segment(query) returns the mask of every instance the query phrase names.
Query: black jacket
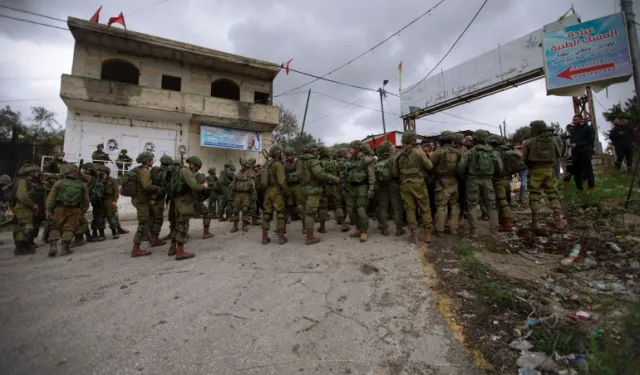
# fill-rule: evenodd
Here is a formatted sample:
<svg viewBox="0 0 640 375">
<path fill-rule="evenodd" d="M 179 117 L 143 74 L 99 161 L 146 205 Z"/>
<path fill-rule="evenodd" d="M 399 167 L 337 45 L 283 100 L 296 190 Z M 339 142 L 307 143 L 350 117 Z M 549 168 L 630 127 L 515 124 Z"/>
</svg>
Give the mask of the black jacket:
<svg viewBox="0 0 640 375">
<path fill-rule="evenodd" d="M 595 138 L 595 132 L 593 127 L 585 124 L 585 125 L 578 127 L 574 128 L 571 134 L 571 142 L 577 146 L 572 150 L 572 155 L 575 155 L 577 153 L 592 152 L 594 148 Z"/>
<path fill-rule="evenodd" d="M 628 146 L 634 142 L 634 131 L 633 127 L 629 124 L 625 125 L 614 125 L 610 132 L 609 138 L 611 141 L 614 147 L 621 147 Z"/>
</svg>

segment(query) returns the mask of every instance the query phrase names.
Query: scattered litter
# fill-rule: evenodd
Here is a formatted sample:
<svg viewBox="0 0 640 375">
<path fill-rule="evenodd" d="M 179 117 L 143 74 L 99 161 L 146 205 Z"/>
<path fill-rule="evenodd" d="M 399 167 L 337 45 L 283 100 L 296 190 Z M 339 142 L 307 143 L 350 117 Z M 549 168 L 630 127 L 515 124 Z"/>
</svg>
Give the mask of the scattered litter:
<svg viewBox="0 0 640 375">
<path fill-rule="evenodd" d="M 495 342 L 501 339 L 501 336 L 493 335 L 491 336 L 491 340 Z"/>
<path fill-rule="evenodd" d="M 625 286 L 619 283 L 618 283 L 615 282 L 610 284 L 610 288 L 613 290 L 622 290 L 626 289 Z"/>
<path fill-rule="evenodd" d="M 573 262 L 579 258 L 581 250 L 581 244 L 575 244 L 570 251 L 569 256 L 566 258 L 562 259 L 561 264 L 564 266 L 568 266 L 572 264 Z"/>
<path fill-rule="evenodd" d="M 527 351 L 532 348 L 533 348 L 534 345 L 532 343 L 525 339 L 516 339 L 509 344 L 510 347 L 514 349 L 523 351 Z"/>
<path fill-rule="evenodd" d="M 597 262 L 597 261 L 590 257 L 587 257 L 583 259 L 582 263 L 586 266 L 592 268 L 596 267 L 598 263 Z"/>
<path fill-rule="evenodd" d="M 459 273 L 461 271 L 457 268 L 454 268 L 450 269 L 442 269 L 443 272 L 448 272 L 446 273 L 454 274 L 454 275 Z"/>
<path fill-rule="evenodd" d="M 619 253 L 623 251 L 616 243 L 611 242 L 607 242 L 606 245 L 614 251 Z"/>
<path fill-rule="evenodd" d="M 569 293 L 570 291 L 570 290 L 564 287 L 556 285 L 553 289 L 553 292 L 559 295 L 565 295 Z"/>
<path fill-rule="evenodd" d="M 574 314 L 567 314 L 568 317 L 574 318 L 578 320 L 586 320 L 591 318 L 591 314 L 585 311 L 581 311 L 583 310 L 579 311 Z"/>
<path fill-rule="evenodd" d="M 476 298 L 476 296 L 475 296 L 466 290 L 464 290 L 462 291 L 457 293 L 457 295 L 463 298 L 468 300 L 472 300 Z"/>
<path fill-rule="evenodd" d="M 539 237 L 539 239 L 538 239 L 540 243 L 545 244 L 548 242 L 548 239 L 544 237 Z"/>
<path fill-rule="evenodd" d="M 542 352 L 536 352 L 522 351 L 521 356 L 517 359 L 516 364 L 520 367 L 520 371 L 525 370 L 529 370 L 530 371 L 534 370 L 540 366 L 547 358 L 546 354 Z"/>
<path fill-rule="evenodd" d="M 632 261 L 631 261 L 629 265 L 630 268 L 633 269 L 637 270 L 640 269 L 640 262 L 636 260 Z"/>
<path fill-rule="evenodd" d="M 525 253 L 527 252 L 519 251 L 518 254 L 527 259 L 534 262 L 534 263 L 539 264 L 538 259 L 533 256 L 530 254 Z"/>
</svg>

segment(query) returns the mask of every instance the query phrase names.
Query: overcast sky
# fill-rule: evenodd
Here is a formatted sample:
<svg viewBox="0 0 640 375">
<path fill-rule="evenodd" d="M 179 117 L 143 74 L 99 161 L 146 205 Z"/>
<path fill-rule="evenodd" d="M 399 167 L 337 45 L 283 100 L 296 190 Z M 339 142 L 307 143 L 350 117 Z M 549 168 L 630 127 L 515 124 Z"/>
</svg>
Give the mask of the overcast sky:
<svg viewBox="0 0 640 375">
<path fill-rule="evenodd" d="M 1 0 L 0 4 L 28 10 L 64 19 L 69 16 L 87 19 L 102 4 L 101 23 L 123 11 L 129 29 L 189 43 L 277 63 L 293 58 L 292 68 L 318 75 L 322 75 L 367 50 L 437 3 L 437 0 L 270 0 L 171 0 L 131 14 L 160 0 Z M 7 105 L 26 114 L 30 106 L 41 105 L 56 112 L 61 123 L 66 121 L 66 107 L 59 97 L 60 74 L 70 73 L 74 40 L 67 31 L 0 18 L 0 105 Z M 381 46 L 329 77 L 335 80 L 376 89 L 388 78 L 387 91 L 398 93 L 398 62 L 403 61 L 403 86 L 407 87 L 423 78 L 442 57 L 476 12 L 484 0 L 447 0 L 435 10 Z M 554 21 L 573 6 L 584 22 L 619 11 L 618 0 L 490 0 L 475 22 L 440 67 L 445 70 Z M 482 125 L 443 114 L 430 116 L 417 122 L 417 133 L 427 135 L 446 130 L 485 129 L 498 133 L 497 125 L 505 119 L 509 132 L 536 119 L 569 123 L 573 113 L 571 98 L 546 96 L 543 79 L 535 82 L 447 111 L 452 114 L 496 127 Z M 379 94 L 320 81 L 301 89 L 302 94 L 282 96 L 275 99 L 294 112 L 302 123 L 307 88 L 319 94 L 312 94 L 307 117 L 307 131 L 329 144 L 363 138 L 369 134 L 382 132 L 381 112 L 349 105 L 328 96 L 365 107 L 380 109 Z M 601 115 L 603 110 L 633 94 L 632 81 L 610 87 L 596 95 L 596 108 L 601 132 L 610 128 Z M 311 80 L 292 71 L 287 77 L 283 71 L 275 80 L 274 94 L 282 93 Z M 402 122 L 397 116 L 400 110 L 399 98 L 389 95 L 385 103 L 387 130 L 402 130 Z M 66 27 L 64 23 L 0 9 L 0 13 Z"/>
</svg>

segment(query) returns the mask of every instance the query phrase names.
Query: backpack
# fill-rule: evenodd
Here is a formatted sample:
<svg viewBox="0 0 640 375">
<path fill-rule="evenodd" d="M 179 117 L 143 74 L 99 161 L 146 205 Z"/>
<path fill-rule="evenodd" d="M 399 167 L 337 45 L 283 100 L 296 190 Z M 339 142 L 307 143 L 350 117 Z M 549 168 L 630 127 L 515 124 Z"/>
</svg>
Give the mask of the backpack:
<svg viewBox="0 0 640 375">
<path fill-rule="evenodd" d="M 438 164 L 436 168 L 436 172 L 438 176 L 455 176 L 456 174 L 457 166 L 460 159 L 460 155 L 457 150 L 451 147 L 442 147 L 439 153 L 439 157 Z"/>
<path fill-rule="evenodd" d="M 13 209 L 17 201 L 17 190 L 19 183 L 20 179 L 19 178 L 15 178 L 12 182 L 4 187 L 3 188 L 5 197 L 5 201 L 8 205 L 9 207 Z"/>
<path fill-rule="evenodd" d="M 519 173 L 523 171 L 527 168 L 524 159 L 523 155 L 520 151 L 514 150 L 508 150 L 501 153 L 504 169 L 505 175 L 511 175 Z"/>
<path fill-rule="evenodd" d="M 478 145 L 473 148 L 470 152 L 472 153 L 472 158 L 471 162 L 469 166 L 469 174 L 475 176 L 493 176 L 495 172 L 495 166 L 494 161 L 495 155 L 493 150 L 488 146 L 482 145 Z"/>
<path fill-rule="evenodd" d="M 125 172 L 121 178 L 121 190 L 120 195 L 127 197 L 134 197 L 137 195 L 138 191 L 139 171 L 140 167 L 139 166 Z"/>
<path fill-rule="evenodd" d="M 545 134 L 534 137 L 530 144 L 531 147 L 528 156 L 528 160 L 534 162 L 554 162 L 556 159 L 556 147 L 557 143 L 549 134 Z"/>
<path fill-rule="evenodd" d="M 151 168 L 150 172 L 152 184 L 161 187 L 164 183 L 164 171 L 161 167 L 157 166 L 155 166 Z"/>
<path fill-rule="evenodd" d="M 102 200 L 103 199 L 105 187 L 103 183 L 95 177 L 93 177 L 93 181 L 92 182 L 88 187 L 88 193 L 90 202 L 98 202 Z"/>
<path fill-rule="evenodd" d="M 168 167 L 164 173 L 164 184 L 162 188 L 167 194 L 170 197 L 174 197 L 184 191 L 184 182 L 181 175 L 180 170 L 182 166 L 173 165 Z"/>
<path fill-rule="evenodd" d="M 271 167 L 275 161 L 276 160 L 269 160 L 263 167 L 261 171 L 260 172 L 260 186 L 264 188 L 265 188 L 269 186 L 269 176 Z M 275 180 L 275 175 L 274 178 Z"/>
<path fill-rule="evenodd" d="M 83 184 L 80 180 L 64 179 L 60 181 L 61 183 L 57 194 L 55 200 L 61 204 L 65 207 L 73 207 L 75 208 L 80 207 L 80 203 L 82 202 L 83 190 Z"/>
<path fill-rule="evenodd" d="M 385 183 L 389 182 L 392 178 L 391 169 L 391 158 L 388 158 L 378 162 L 374 165 L 374 169 L 376 177 L 376 181 L 381 183 Z"/>
</svg>

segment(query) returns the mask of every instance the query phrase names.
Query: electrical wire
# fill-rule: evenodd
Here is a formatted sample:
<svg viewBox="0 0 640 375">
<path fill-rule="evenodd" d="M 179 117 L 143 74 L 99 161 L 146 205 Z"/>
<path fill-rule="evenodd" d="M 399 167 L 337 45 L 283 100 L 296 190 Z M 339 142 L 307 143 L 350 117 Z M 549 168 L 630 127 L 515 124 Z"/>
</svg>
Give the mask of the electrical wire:
<svg viewBox="0 0 640 375">
<path fill-rule="evenodd" d="M 384 100 L 387 104 L 387 105 L 389 108 L 389 112 L 390 110 L 393 115 L 393 117 L 397 124 L 400 128 L 403 128 L 401 124 L 399 123 L 398 118 L 399 116 L 396 115 L 392 109 L 390 104 L 387 99 L 385 95 L 384 97 L 383 96 Z"/>
<path fill-rule="evenodd" d="M 351 106 L 355 106 L 361 108 L 379 112 L 382 113 L 381 109 L 377 109 L 369 107 L 359 105 L 353 102 L 350 102 L 325 94 L 314 91 L 312 91 L 312 93 L 332 99 L 338 101 L 348 104 Z M 383 112 L 386 114 L 391 114 L 388 112 Z"/>
<path fill-rule="evenodd" d="M 426 76 L 407 90 L 407 92 L 411 91 L 415 88 L 426 79 L 435 71 L 446 58 L 461 39 L 473 23 L 484 7 L 489 0 L 485 0 L 474 16 L 466 27 L 447 52 Z"/>
<path fill-rule="evenodd" d="M 389 40 L 394 37 L 425 16 L 435 9 L 447 0 L 441 0 L 432 7 L 404 26 L 400 29 L 372 47 L 366 51 L 353 58 L 345 63 L 335 68 L 329 72 L 323 75 L 316 78 L 315 79 L 297 87 L 280 94 L 274 96 L 276 97 L 281 96 L 288 93 L 299 89 L 315 82 L 349 65 L 370 52 L 371 52 Z"/>
<path fill-rule="evenodd" d="M 310 122 L 308 125 L 315 123 L 323 119 L 331 116 L 337 113 L 354 105 L 356 105 L 366 99 L 369 98 L 369 94 L 365 94 L 365 96 L 364 96 L 355 102 L 351 103 L 346 106 L 342 107 L 335 111 L 326 114 Z"/>
<path fill-rule="evenodd" d="M 18 99 L 4 100 L 0 100 L 0 103 L 22 102 L 31 101 L 42 101 L 49 100 L 60 99 L 59 97 L 57 98 L 48 98 L 30 99 Z"/>
<path fill-rule="evenodd" d="M 460 119 L 467 121 L 469 121 L 476 124 L 487 126 L 495 128 L 499 128 L 498 126 L 492 125 L 485 123 L 473 120 L 456 115 L 443 111 L 441 113 L 454 117 Z"/>
<path fill-rule="evenodd" d="M 11 19 L 18 21 L 25 22 L 38 25 L 45 26 L 62 30 L 64 30 L 68 31 L 70 29 L 66 28 L 57 26 L 38 22 L 20 18 L 9 16 L 0 13 L 0 17 Z"/>
<path fill-rule="evenodd" d="M 290 68 L 289 70 L 296 73 L 303 75 L 313 77 L 317 79 L 315 80 L 323 80 L 341 85 L 359 89 L 373 92 L 377 92 L 377 90 L 364 87 L 341 82 L 326 78 L 325 78 L 308 73 L 293 69 Z M 273 96 L 276 97 L 282 96 L 290 92 L 294 90 L 290 90 L 285 93 Z"/>
<path fill-rule="evenodd" d="M 63 19 L 53 17 L 34 12 L 29 11 L 15 8 L 0 4 L 0 8 L 3 8 L 18 12 L 20 12 L 37 16 L 57 21 L 66 23 L 67 21 Z"/>
<path fill-rule="evenodd" d="M 151 8 L 167 2 L 171 0 L 163 0 L 158 2 L 157 2 L 142 8 L 127 14 L 125 16 L 129 17 L 135 14 Z"/>
</svg>

